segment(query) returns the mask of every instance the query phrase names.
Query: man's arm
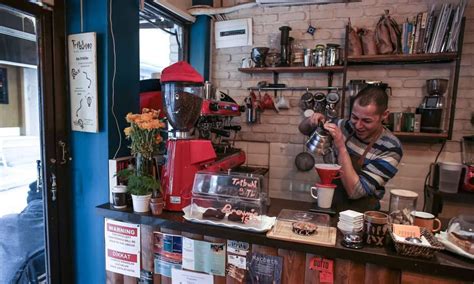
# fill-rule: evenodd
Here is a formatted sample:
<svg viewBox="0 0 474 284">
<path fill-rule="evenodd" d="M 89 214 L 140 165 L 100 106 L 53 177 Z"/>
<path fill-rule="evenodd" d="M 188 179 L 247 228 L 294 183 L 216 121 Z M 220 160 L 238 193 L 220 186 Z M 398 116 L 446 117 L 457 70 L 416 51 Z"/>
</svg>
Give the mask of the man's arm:
<svg viewBox="0 0 474 284">
<path fill-rule="evenodd" d="M 325 118 L 323 114 L 315 112 L 311 117 L 306 118 L 300 123 L 298 128 L 301 133 L 309 137 L 317 126 L 319 122 L 324 122 Z"/>
</svg>

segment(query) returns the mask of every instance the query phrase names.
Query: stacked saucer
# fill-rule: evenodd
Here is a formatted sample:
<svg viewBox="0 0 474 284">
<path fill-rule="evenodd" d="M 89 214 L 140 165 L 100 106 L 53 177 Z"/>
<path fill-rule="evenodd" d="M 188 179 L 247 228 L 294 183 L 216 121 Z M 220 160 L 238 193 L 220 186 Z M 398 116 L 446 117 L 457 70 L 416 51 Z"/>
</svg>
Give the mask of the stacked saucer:
<svg viewBox="0 0 474 284">
<path fill-rule="evenodd" d="M 337 224 L 337 228 L 343 233 L 344 237 L 341 243 L 343 246 L 351 248 L 362 248 L 363 236 L 363 225 L 364 221 L 363 217 L 363 213 L 358 212 L 351 210 L 347 210 L 339 213 L 339 221 Z"/>
</svg>

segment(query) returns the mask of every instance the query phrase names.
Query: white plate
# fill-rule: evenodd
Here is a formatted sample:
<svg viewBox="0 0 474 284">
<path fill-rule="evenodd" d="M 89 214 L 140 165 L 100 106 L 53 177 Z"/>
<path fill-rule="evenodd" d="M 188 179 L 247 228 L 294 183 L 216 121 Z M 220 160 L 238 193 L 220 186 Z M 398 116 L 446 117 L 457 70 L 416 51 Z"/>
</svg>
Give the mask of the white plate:
<svg viewBox="0 0 474 284">
<path fill-rule="evenodd" d="M 261 222 L 256 223 L 242 224 L 225 220 L 219 221 L 215 221 L 201 218 L 202 214 L 207 208 L 200 207 L 194 204 L 193 204 L 183 208 L 184 215 L 183 217 L 188 221 L 198 223 L 213 225 L 243 230 L 257 232 L 265 232 L 271 229 L 275 223 L 276 217 L 271 217 L 263 215 L 259 217 L 261 217 Z M 191 211 L 200 213 L 198 214 L 191 215 Z M 191 210 L 192 205 L 196 207 Z"/>
</svg>

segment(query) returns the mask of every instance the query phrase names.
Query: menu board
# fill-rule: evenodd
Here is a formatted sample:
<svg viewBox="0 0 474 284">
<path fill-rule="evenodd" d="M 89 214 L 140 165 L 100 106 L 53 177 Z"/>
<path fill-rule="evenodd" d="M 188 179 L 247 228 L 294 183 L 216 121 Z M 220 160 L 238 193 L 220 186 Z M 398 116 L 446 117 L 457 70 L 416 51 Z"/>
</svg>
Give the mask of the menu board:
<svg viewBox="0 0 474 284">
<path fill-rule="evenodd" d="M 97 50 L 96 33 L 92 32 L 88 33 L 74 34 L 68 36 L 68 52 L 70 96 L 71 108 L 71 126 L 73 131 L 92 132 L 98 132 L 98 112 L 97 71 Z"/>
</svg>

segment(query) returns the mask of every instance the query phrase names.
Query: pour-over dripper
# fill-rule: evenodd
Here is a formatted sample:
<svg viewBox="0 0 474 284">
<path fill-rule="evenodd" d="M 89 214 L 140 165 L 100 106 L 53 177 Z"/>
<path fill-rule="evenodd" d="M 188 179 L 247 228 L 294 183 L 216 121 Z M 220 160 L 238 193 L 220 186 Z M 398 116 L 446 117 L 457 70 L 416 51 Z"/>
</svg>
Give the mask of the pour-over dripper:
<svg viewBox="0 0 474 284">
<path fill-rule="evenodd" d="M 321 184 L 323 184 L 327 185 L 332 184 L 333 180 L 339 178 L 340 178 L 340 176 L 341 166 L 337 164 L 317 164 L 316 163 L 315 168 L 321 180 Z"/>
</svg>

